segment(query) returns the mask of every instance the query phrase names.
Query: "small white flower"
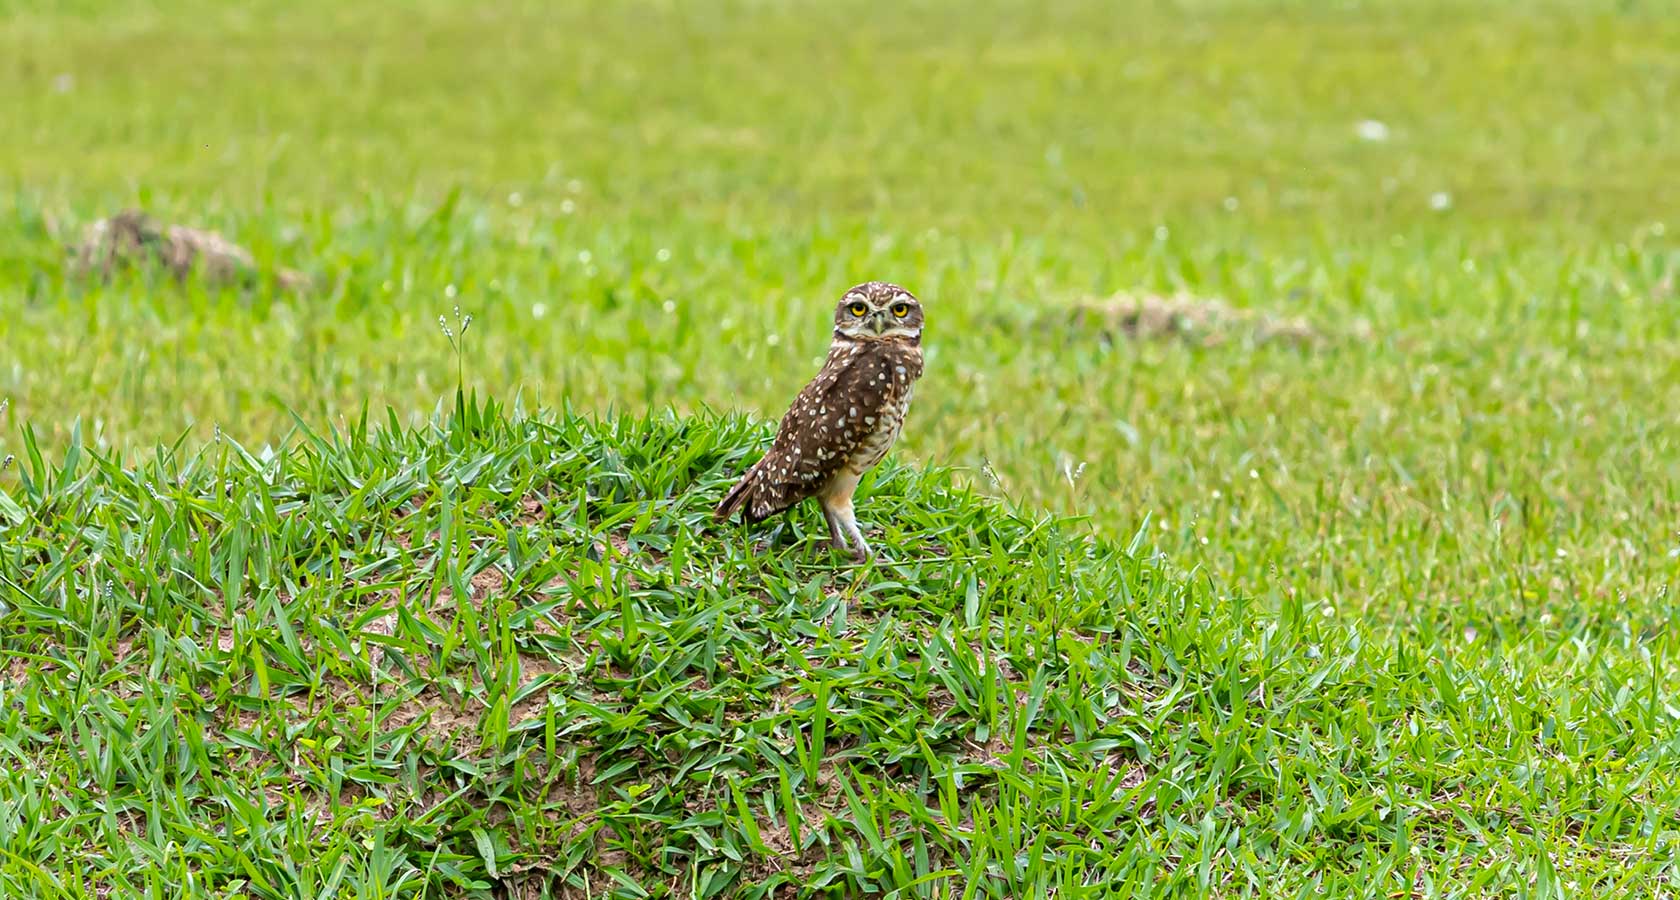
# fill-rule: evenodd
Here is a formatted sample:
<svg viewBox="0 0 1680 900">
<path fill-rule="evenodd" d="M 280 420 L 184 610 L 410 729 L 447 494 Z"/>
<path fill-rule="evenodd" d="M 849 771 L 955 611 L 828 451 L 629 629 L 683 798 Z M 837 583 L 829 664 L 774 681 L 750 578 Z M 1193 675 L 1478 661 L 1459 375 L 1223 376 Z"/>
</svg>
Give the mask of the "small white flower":
<svg viewBox="0 0 1680 900">
<path fill-rule="evenodd" d="M 507 198 L 507 201 L 510 206 L 517 207 L 521 206 L 523 201 L 522 194 L 516 191 L 510 193 Z"/>
<path fill-rule="evenodd" d="M 656 259 L 660 262 L 666 262 L 670 260 L 671 256 L 671 251 L 667 248 L 659 248 L 656 253 Z"/>
<path fill-rule="evenodd" d="M 677 307 L 675 302 L 671 300 L 666 300 L 662 305 L 663 311 L 668 314 L 674 313 Z"/>
<path fill-rule="evenodd" d="M 1157 242 L 1164 242 L 1168 240 L 1170 236 L 1170 231 L 1166 225 L 1158 225 L 1154 230 L 1154 237 Z"/>
<path fill-rule="evenodd" d="M 1356 124 L 1356 133 L 1360 139 L 1371 142 L 1383 142 L 1389 139 L 1390 133 L 1388 126 L 1382 121 L 1366 119 Z"/>
<path fill-rule="evenodd" d="M 575 203 L 571 199 L 566 199 L 561 204 L 560 208 L 562 213 L 568 215 L 572 214 L 575 211 L 576 207 Z"/>
<path fill-rule="evenodd" d="M 73 75 L 69 73 L 62 73 L 53 78 L 53 89 L 56 93 L 63 94 L 70 92 L 75 87 L 75 80 Z"/>
<path fill-rule="evenodd" d="M 534 318 L 541 318 L 547 313 L 547 305 L 538 301 L 531 306 L 531 312 Z"/>
<path fill-rule="evenodd" d="M 779 335 L 772 333 L 766 336 L 766 344 L 773 347 L 779 345 L 780 341 Z"/>
<path fill-rule="evenodd" d="M 1227 196 L 1223 201 L 1223 206 L 1226 211 L 1233 212 L 1239 208 L 1239 201 L 1237 197 L 1233 196 Z"/>
<path fill-rule="evenodd" d="M 586 250 L 582 250 L 576 255 L 579 262 L 586 265 L 590 263 L 592 259 L 592 255 L 590 251 Z"/>
<path fill-rule="evenodd" d="M 1429 201 L 1431 209 L 1438 211 L 1444 211 L 1450 209 L 1453 203 L 1452 195 L 1448 192 L 1443 191 L 1439 191 L 1432 194 Z"/>
<path fill-rule="evenodd" d="M 452 299 L 456 297 L 458 292 L 456 285 L 451 283 L 446 285 L 444 292 L 446 298 Z"/>
</svg>

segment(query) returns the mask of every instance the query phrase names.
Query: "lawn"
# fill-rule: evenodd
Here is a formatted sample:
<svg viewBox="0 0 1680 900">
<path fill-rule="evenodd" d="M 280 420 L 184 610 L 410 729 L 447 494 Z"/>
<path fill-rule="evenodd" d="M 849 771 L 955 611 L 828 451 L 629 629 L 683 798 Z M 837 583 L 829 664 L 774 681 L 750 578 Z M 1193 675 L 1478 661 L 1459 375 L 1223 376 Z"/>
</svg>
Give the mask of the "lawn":
<svg viewBox="0 0 1680 900">
<path fill-rule="evenodd" d="M 498 897 L 781 896 L 1680 897 L 1680 214 L 1680 20 L 1665 3 L 1534 2 L 855 3 L 372 3 L 0 2 L 0 460 L 0 752 L 0 896 Z M 858 511 L 883 559 L 861 568 L 825 552 L 814 508 L 753 530 L 710 522 L 709 510 L 818 362 L 839 292 L 876 276 L 906 284 L 928 307 L 928 368 L 902 441 L 863 487 Z M 313 280 L 301 294 L 128 272 L 101 282 L 71 276 L 64 251 L 88 222 L 128 206 L 223 234 Z M 1298 322 L 1307 342 L 1269 340 L 1247 320 L 1179 334 L 1131 334 L 1116 308 L 1149 296 Z"/>
</svg>

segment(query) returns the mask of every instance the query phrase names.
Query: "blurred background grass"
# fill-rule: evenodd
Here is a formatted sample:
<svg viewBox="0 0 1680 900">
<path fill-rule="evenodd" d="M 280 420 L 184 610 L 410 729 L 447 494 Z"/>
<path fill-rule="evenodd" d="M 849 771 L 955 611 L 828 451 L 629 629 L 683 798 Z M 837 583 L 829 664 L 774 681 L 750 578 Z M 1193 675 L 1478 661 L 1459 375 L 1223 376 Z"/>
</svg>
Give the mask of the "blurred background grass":
<svg viewBox="0 0 1680 900">
<path fill-rule="evenodd" d="M 1408 627 L 1497 634 L 1583 617 L 1639 631 L 1671 620 L 1680 558 L 1680 316 L 1675 291 L 1680 19 L 1669 4 L 1448 2 L 878 3 L 335 4 L 312 0 L 228 5 L 196 2 L 0 4 L 0 107 L 8 110 L 0 167 L 12 188 L 0 204 L 0 394 L 11 401 L 0 452 L 14 452 L 23 420 L 61 447 L 74 420 L 108 449 L 208 439 L 213 424 L 253 445 L 285 436 L 292 410 L 332 422 L 372 404 L 420 415 L 453 386 L 455 362 L 435 322 L 456 303 L 477 317 L 464 362 L 469 383 L 501 396 L 588 409 L 742 407 L 772 417 L 816 367 L 831 302 L 846 285 L 875 276 L 905 283 L 929 304 L 931 366 L 900 453 L 999 475 L 987 488 L 1092 518 L 1116 533 L 1149 527 L 1155 546 L 1235 590 Z M 62 247 L 83 223 L 127 205 L 229 234 L 267 263 L 309 270 L 325 287 L 305 298 L 207 289 L 138 276 L 90 287 L 64 278 Z M 1332 335 L 1368 322 L 1370 336 L 1313 350 L 1108 340 L 1065 324 L 1070 306 L 1121 291 L 1178 291 L 1308 320 Z"/>
<path fill-rule="evenodd" d="M 3 161 L 17 180 L 57 198 L 180 194 L 197 208 L 313 210 L 378 197 L 432 196 L 460 184 L 497 200 L 516 190 L 539 211 L 573 178 L 584 182 L 593 219 L 673 218 L 760 227 L 876 217 L 897 233 L 931 226 L 987 235 L 1016 230 L 1093 244 L 1162 220 L 1382 233 L 1402 225 L 1439 227 L 1429 198 L 1450 191 L 1455 225 L 1619 237 L 1680 198 L 1668 172 L 1680 159 L 1674 121 L 1676 20 L 1667 4 L 1531 3 L 1327 3 L 1223 1 L 1105 4 L 504 3 L 485 9 L 445 2 L 399 4 L 29 3 L 5 17 L 6 103 L 16 114 Z M 1355 122 L 1383 121 L 1389 141 L 1357 141 Z"/>
</svg>

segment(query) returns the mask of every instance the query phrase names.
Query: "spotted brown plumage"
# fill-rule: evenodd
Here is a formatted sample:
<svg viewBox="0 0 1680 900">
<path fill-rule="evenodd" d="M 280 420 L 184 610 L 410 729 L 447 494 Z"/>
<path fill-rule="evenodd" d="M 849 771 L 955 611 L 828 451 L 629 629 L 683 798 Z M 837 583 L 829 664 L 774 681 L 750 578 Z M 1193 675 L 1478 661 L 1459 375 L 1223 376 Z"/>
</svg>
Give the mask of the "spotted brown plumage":
<svg viewBox="0 0 1680 900">
<path fill-rule="evenodd" d="M 901 286 L 874 280 L 847 290 L 836 309 L 833 340 L 821 371 L 799 393 L 782 419 L 771 449 L 740 478 L 715 509 L 717 518 L 727 518 L 739 512 L 748 523 L 759 522 L 815 496 L 823 510 L 834 548 L 842 549 L 849 539 L 854 556 L 862 560 L 872 554 L 853 515 L 851 496 L 863 474 L 879 463 L 899 435 L 923 366 L 921 343 L 923 315 L 920 303 Z"/>
</svg>

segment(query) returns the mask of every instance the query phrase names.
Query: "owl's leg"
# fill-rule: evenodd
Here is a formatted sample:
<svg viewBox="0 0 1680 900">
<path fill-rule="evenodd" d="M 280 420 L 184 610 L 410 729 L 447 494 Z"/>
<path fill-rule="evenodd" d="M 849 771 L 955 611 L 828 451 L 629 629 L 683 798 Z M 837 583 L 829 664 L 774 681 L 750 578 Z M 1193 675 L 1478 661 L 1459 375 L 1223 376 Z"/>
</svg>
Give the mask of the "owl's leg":
<svg viewBox="0 0 1680 900">
<path fill-rule="evenodd" d="M 831 547 L 836 550 L 846 549 L 847 544 L 839 518 L 835 510 L 830 507 L 826 500 L 819 499 L 823 514 L 829 530 Z"/>
<path fill-rule="evenodd" d="M 869 560 L 873 554 L 858 525 L 851 504 L 847 503 L 844 507 L 837 507 L 836 513 L 839 523 L 850 537 L 853 548 L 853 556 L 856 561 L 863 562 Z"/>
<path fill-rule="evenodd" d="M 856 523 L 853 511 L 852 497 L 861 474 L 843 469 L 835 475 L 818 496 L 829 525 L 833 547 L 838 550 L 846 548 L 849 536 L 853 558 L 860 562 L 869 559 L 871 552 Z"/>
</svg>

